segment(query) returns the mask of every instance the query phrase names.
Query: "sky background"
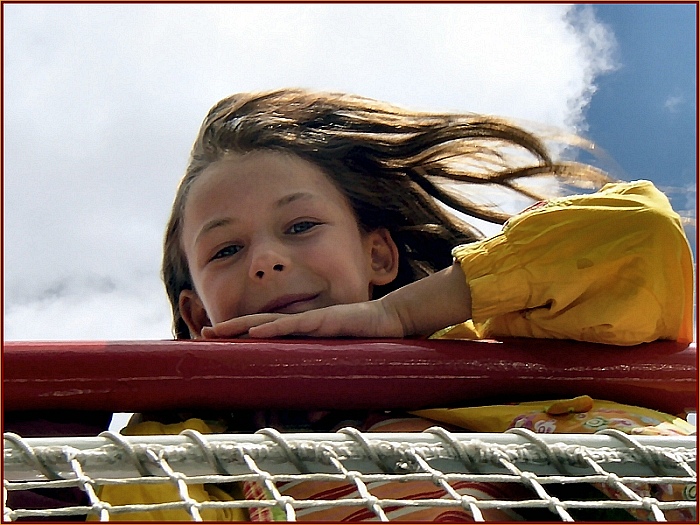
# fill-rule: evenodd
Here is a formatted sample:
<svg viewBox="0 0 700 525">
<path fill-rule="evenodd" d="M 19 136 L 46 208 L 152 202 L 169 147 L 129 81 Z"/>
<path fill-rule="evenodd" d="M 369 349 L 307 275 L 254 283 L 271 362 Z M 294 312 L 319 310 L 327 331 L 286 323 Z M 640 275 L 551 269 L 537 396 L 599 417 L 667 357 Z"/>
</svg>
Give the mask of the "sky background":
<svg viewBox="0 0 700 525">
<path fill-rule="evenodd" d="M 599 164 L 621 179 L 651 179 L 670 196 L 675 208 L 689 220 L 688 235 L 695 239 L 696 177 L 696 5 L 414 4 L 210 4 L 3 4 L 3 182 L 4 340 L 127 339 L 170 339 L 170 311 L 159 276 L 162 235 L 177 185 L 187 163 L 189 151 L 203 117 L 216 101 L 235 92 L 293 86 L 353 92 L 414 108 L 492 113 L 587 135 L 610 156 Z"/>
</svg>

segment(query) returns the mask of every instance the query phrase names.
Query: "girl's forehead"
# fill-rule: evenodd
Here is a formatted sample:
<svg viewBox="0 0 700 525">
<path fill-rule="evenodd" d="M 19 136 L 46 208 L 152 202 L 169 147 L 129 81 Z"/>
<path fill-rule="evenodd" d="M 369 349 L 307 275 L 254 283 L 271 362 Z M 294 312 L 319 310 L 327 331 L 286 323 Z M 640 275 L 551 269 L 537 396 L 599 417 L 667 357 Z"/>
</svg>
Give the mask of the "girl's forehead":
<svg viewBox="0 0 700 525">
<path fill-rule="evenodd" d="M 281 152 L 263 151 L 257 151 L 244 154 L 230 154 L 207 167 L 192 184 L 185 206 L 185 216 L 198 215 L 202 212 L 208 213 L 217 208 L 228 207 L 234 202 L 241 204 L 245 202 L 256 202 L 262 205 L 276 203 L 287 196 L 304 193 L 332 203 L 348 205 L 347 199 L 320 167 L 302 158 Z"/>
<path fill-rule="evenodd" d="M 263 185 L 271 189 L 276 187 L 293 186 L 305 186 L 314 187 L 320 190 L 327 190 L 328 186 L 335 186 L 319 166 L 294 155 L 281 152 L 267 151 L 254 151 L 246 154 L 229 154 L 206 168 L 194 185 L 218 187 L 226 185 L 238 187 L 242 190 Z"/>
</svg>

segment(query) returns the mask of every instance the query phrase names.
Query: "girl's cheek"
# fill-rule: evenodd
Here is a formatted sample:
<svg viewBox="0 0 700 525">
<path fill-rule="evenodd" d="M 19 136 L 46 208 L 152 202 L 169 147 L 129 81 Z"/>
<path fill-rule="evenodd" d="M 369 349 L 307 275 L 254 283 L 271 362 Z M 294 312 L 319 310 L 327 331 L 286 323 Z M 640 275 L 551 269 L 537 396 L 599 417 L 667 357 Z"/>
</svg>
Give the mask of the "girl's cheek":
<svg viewBox="0 0 700 525">
<path fill-rule="evenodd" d="M 244 285 L 240 280 L 240 276 L 236 271 L 229 274 L 225 274 L 215 286 L 217 313 L 223 318 L 219 321 L 227 320 L 239 316 L 239 312 L 243 309 L 245 301 Z"/>
</svg>

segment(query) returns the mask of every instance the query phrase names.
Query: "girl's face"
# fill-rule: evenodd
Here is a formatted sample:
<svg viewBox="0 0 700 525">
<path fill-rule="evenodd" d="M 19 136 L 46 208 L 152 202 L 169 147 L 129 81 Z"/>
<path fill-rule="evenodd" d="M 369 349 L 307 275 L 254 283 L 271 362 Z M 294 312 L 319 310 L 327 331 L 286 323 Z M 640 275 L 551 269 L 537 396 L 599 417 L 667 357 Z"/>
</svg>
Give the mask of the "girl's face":
<svg viewBox="0 0 700 525">
<path fill-rule="evenodd" d="M 396 247 L 386 229 L 367 233 L 361 231 L 348 201 L 318 166 L 293 155 L 268 151 L 255 151 L 247 154 L 232 154 L 206 168 L 191 187 L 184 211 L 181 245 L 188 262 L 195 289 L 182 291 L 180 298 L 180 309 L 193 337 L 198 337 L 202 327 L 240 316 L 264 312 L 295 313 L 337 304 L 370 300 L 373 285 L 389 284 L 396 276 L 399 262 Z"/>
</svg>

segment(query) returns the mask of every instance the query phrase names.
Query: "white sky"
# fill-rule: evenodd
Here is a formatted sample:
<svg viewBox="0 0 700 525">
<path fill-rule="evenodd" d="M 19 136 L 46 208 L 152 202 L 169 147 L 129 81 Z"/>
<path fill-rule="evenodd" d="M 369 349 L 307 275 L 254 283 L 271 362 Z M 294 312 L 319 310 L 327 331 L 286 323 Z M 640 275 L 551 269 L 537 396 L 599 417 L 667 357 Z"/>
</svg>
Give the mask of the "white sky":
<svg viewBox="0 0 700 525">
<path fill-rule="evenodd" d="M 159 276 L 162 236 L 176 188 L 201 120 L 216 101 L 235 92 L 291 86 L 354 92 L 418 109 L 454 110 L 493 113 L 576 131 L 586 130 L 582 115 L 599 74 L 612 68 L 613 35 L 595 20 L 590 8 L 548 4 L 350 4 L 113 4 L 3 4 L 4 44 L 4 339 L 170 339 L 170 312 Z"/>
</svg>

